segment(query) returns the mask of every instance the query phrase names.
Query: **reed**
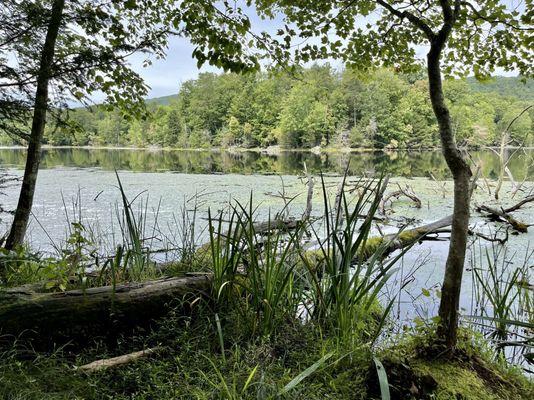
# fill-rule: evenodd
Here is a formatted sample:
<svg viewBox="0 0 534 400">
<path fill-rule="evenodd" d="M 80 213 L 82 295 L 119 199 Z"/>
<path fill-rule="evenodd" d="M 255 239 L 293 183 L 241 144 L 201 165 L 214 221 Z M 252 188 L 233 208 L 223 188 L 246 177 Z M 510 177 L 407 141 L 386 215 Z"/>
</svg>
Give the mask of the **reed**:
<svg viewBox="0 0 534 400">
<path fill-rule="evenodd" d="M 389 241 L 384 241 L 378 246 L 367 247 L 372 225 L 372 220 L 378 208 L 384 189 L 382 178 L 375 183 L 364 184 L 360 194 L 353 203 L 349 202 L 344 190 L 345 180 L 342 184 L 336 203 L 332 205 L 327 195 L 324 178 L 322 184 L 324 207 L 324 236 L 311 224 L 311 229 L 316 237 L 320 261 L 318 265 L 305 256 L 300 257 L 310 275 L 312 305 L 310 311 L 313 318 L 324 326 L 332 328 L 341 339 L 349 339 L 354 337 L 355 332 L 361 332 L 363 322 L 368 320 L 373 311 L 379 312 L 376 328 L 371 337 L 376 339 L 393 304 L 393 300 L 380 307 L 379 302 L 381 291 L 387 282 L 397 271 L 396 265 L 407 249 L 399 252 L 396 256 L 385 262 L 382 261 Z"/>
<path fill-rule="evenodd" d="M 150 246 L 146 246 L 144 243 L 147 239 L 145 235 L 147 224 L 147 206 L 148 202 L 141 203 L 137 214 L 133 211 L 132 204 L 138 197 L 137 195 L 131 203 L 128 199 L 117 171 L 115 171 L 121 196 L 122 206 L 122 218 L 118 218 L 124 243 L 125 253 L 123 267 L 123 276 L 133 281 L 141 281 L 154 276 L 156 274 L 155 263 L 150 260 Z"/>
<path fill-rule="evenodd" d="M 489 338 L 497 350 L 498 356 L 504 357 L 514 364 L 524 364 L 525 360 L 533 359 L 534 346 L 532 333 L 534 329 L 532 306 L 532 288 L 530 284 L 530 272 L 533 252 L 527 249 L 523 262 L 517 267 L 510 269 L 511 260 L 519 260 L 517 253 L 510 254 L 507 246 L 492 243 L 489 247 L 474 249 L 471 261 L 473 273 L 473 287 L 475 303 L 468 318 L 472 325 Z"/>
<path fill-rule="evenodd" d="M 295 317 L 300 297 L 295 284 L 295 270 L 298 260 L 296 251 L 298 247 L 299 227 L 289 232 L 285 232 L 278 229 L 271 229 L 276 224 L 271 219 L 269 214 L 266 231 L 258 232 L 253 219 L 252 194 L 247 208 L 239 204 L 238 223 L 243 233 L 245 264 L 247 279 L 241 281 L 241 285 L 248 294 L 253 312 L 256 317 L 253 332 L 257 328 L 264 336 L 275 332 L 277 321 L 283 316 Z"/>
</svg>

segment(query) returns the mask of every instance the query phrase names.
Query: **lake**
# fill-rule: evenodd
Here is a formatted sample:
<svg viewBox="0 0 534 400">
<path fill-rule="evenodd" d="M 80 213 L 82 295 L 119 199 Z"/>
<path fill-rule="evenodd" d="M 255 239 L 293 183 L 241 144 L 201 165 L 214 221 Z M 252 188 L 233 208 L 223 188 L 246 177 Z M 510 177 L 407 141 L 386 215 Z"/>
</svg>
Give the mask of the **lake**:
<svg viewBox="0 0 534 400">
<path fill-rule="evenodd" d="M 349 174 L 352 181 L 363 175 L 376 175 L 386 171 L 392 176 L 391 185 L 409 185 L 422 201 L 424 207 L 417 209 L 408 201 L 395 202 L 393 219 L 403 216 L 416 219 L 416 225 L 434 221 L 452 213 L 452 183 L 445 163 L 439 151 L 416 152 L 314 153 L 308 152 L 285 152 L 270 154 L 257 152 L 175 151 L 58 148 L 43 150 L 41 165 L 28 238 L 33 248 L 51 252 L 54 244 L 60 247 L 65 240 L 68 224 L 80 214 L 84 222 L 101 242 L 102 250 L 111 252 L 121 240 L 118 219 L 120 195 L 114 170 L 117 169 L 129 199 L 135 199 L 136 207 L 143 208 L 147 217 L 147 231 L 155 248 L 179 247 L 181 209 L 192 209 L 196 200 L 198 211 L 196 218 L 199 226 L 206 226 L 207 209 L 222 210 L 232 201 L 248 202 L 252 191 L 254 204 L 258 206 L 257 219 L 264 219 L 280 210 L 285 205 L 280 195 L 295 197 L 289 213 L 297 218 L 305 207 L 306 185 L 302 179 L 304 163 L 313 174 L 326 173 L 328 190 L 335 193 L 340 177 L 349 161 Z M 447 241 L 418 244 L 402 260 L 401 271 L 390 287 L 393 294 L 401 281 L 411 279 L 415 282 L 399 297 L 398 312 L 409 310 L 411 316 L 435 313 L 436 298 L 422 296 L 422 288 L 434 290 L 440 287 L 448 246 Z M 515 152 L 508 149 L 509 167 L 516 181 L 534 181 L 534 150 Z M 486 184 L 497 178 L 499 167 L 498 157 L 490 150 L 470 152 L 471 158 L 482 165 L 483 178 L 480 182 Z M 25 160 L 25 151 L 21 149 L 0 149 L 0 167 L 15 175 L 21 175 Z M 514 237 L 510 241 L 512 259 L 524 257 L 527 247 L 534 242 L 534 235 L 530 233 Z M 17 203 L 18 186 L 5 188 L 1 204 L 6 209 L 13 209 Z M 487 233 L 498 228 L 473 215 L 473 227 Z M 466 308 L 471 302 L 470 271 L 466 274 L 462 304 Z M 313 214 L 322 215 L 320 187 L 318 183 L 315 188 Z M 483 187 L 476 193 L 475 202 L 491 203 L 491 198 Z M 527 208 L 516 213 L 517 217 L 529 223 L 534 222 Z M 206 240 L 205 230 L 198 229 L 196 235 L 199 243 Z M 4 216 L 0 226 L 5 233 L 9 226 L 9 216 Z M 385 232 L 396 232 L 400 223 L 385 227 Z M 172 259 L 172 252 L 162 258 Z M 506 182 L 502 194 L 510 186 Z"/>
<path fill-rule="evenodd" d="M 343 173 L 350 157 L 349 175 L 361 175 L 365 173 L 390 172 L 395 176 L 412 177 L 430 177 L 430 172 L 437 179 L 449 179 L 450 175 L 441 153 L 437 151 L 362 152 L 358 153 L 329 153 L 315 154 L 311 152 L 297 152 L 283 151 L 278 154 L 269 154 L 265 152 L 239 151 L 240 152 L 213 151 L 142 150 L 67 148 L 51 148 L 42 150 L 41 169 L 65 167 L 76 168 L 95 168 L 111 171 L 115 169 L 120 170 L 140 172 L 178 172 L 192 174 L 232 173 L 237 174 L 278 174 L 293 175 L 302 173 L 304 162 L 311 172 Z M 509 148 L 506 152 L 510 158 L 509 167 L 516 180 L 534 179 L 534 150 L 517 152 Z M 474 162 L 481 163 L 483 175 L 492 180 L 498 176 L 499 164 L 497 154 L 490 150 L 469 152 Z M 23 168 L 25 161 L 25 149 L 16 149 L 0 148 L 0 165 L 4 168 Z"/>
</svg>

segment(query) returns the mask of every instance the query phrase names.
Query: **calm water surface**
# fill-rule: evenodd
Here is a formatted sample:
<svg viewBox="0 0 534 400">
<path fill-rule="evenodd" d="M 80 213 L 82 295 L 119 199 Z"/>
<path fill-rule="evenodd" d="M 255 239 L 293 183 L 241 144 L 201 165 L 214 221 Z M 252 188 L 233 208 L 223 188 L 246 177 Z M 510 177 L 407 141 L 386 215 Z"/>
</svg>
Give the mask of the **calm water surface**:
<svg viewBox="0 0 534 400">
<path fill-rule="evenodd" d="M 314 154 L 310 152 L 285 152 L 275 155 L 259 152 L 189 151 L 101 149 L 66 149 L 44 149 L 42 155 L 41 168 L 46 169 L 62 167 L 81 168 L 98 168 L 104 170 L 123 170 L 141 172 L 161 172 L 168 171 L 192 174 L 232 173 L 237 174 L 275 174 L 292 175 L 302 173 L 304 162 L 310 171 L 317 173 L 321 172 L 342 173 L 350 159 L 349 174 L 356 175 L 386 171 L 396 176 L 413 177 L 430 177 L 430 173 L 437 179 L 446 179 L 451 178 L 440 151 L 412 152 L 396 152 L 330 153 Z M 507 158 L 511 158 L 508 165 L 515 178 L 521 180 L 526 177 L 531 180 L 534 178 L 534 150 L 521 151 L 507 150 Z M 492 150 L 472 151 L 470 156 L 474 162 L 481 163 L 484 175 L 489 178 L 494 178 L 498 175 L 499 165 L 497 156 Z M 23 168 L 25 160 L 25 149 L 0 149 L 0 166 L 7 168 Z"/>
</svg>

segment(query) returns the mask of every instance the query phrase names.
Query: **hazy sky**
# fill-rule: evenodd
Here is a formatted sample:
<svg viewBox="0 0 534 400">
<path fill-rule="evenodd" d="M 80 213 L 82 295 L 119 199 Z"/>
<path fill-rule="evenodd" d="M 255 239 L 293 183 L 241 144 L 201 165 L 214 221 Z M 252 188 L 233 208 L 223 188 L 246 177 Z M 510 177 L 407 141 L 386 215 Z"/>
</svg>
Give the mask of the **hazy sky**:
<svg viewBox="0 0 534 400">
<path fill-rule="evenodd" d="M 186 81 L 197 77 L 200 72 L 223 72 L 223 70 L 210 66 L 206 63 L 200 70 L 197 67 L 197 60 L 192 58 L 192 54 L 194 47 L 187 38 L 177 37 L 170 37 L 169 46 L 166 59 L 158 60 L 154 60 L 151 66 L 144 68 L 141 64 L 145 57 L 141 55 L 135 55 L 130 59 L 134 70 L 142 76 L 151 89 L 148 96 L 150 98 L 168 95 L 177 93 L 181 84 Z M 242 5 L 243 9 L 250 19 L 254 32 L 267 32 L 273 35 L 278 27 L 283 26 L 283 21 L 280 16 L 276 17 L 272 20 L 262 19 L 258 16 L 254 9 Z"/>
<path fill-rule="evenodd" d="M 166 59 L 153 60 L 153 64 L 147 67 L 142 67 L 142 62 L 146 56 L 140 55 L 136 55 L 130 58 L 133 69 L 143 77 L 151 89 L 148 96 L 150 98 L 163 96 L 177 93 L 179 89 L 180 84 L 190 79 L 196 78 L 200 72 L 215 72 L 219 71 L 217 68 L 207 65 L 198 70 L 196 60 L 192 58 L 193 47 L 187 38 L 173 37 L 170 41 Z"/>
</svg>

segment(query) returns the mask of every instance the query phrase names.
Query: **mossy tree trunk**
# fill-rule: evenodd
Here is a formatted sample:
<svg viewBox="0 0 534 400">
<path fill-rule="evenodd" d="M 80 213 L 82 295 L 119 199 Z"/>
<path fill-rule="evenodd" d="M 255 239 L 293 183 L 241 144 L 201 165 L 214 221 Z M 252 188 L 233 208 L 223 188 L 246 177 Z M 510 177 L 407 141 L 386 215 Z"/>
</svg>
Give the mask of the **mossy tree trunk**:
<svg viewBox="0 0 534 400">
<path fill-rule="evenodd" d="M 188 307 L 189 301 L 195 299 L 209 291 L 211 280 L 209 275 L 191 275 L 191 276 L 168 278 L 145 282 L 93 288 L 51 293 L 41 293 L 26 287 L 16 288 L 0 291 L 0 335 L 9 335 L 27 337 L 38 345 L 51 345 L 57 341 L 61 342 L 73 340 L 83 342 L 99 335 L 107 336 L 136 326 L 143 325 L 166 313 L 173 307 Z"/>
<path fill-rule="evenodd" d="M 471 170 L 456 143 L 452 126 L 450 114 L 444 98 L 440 63 L 442 54 L 449 38 L 458 13 L 458 8 L 452 9 L 449 1 L 442 1 L 444 24 L 438 33 L 432 36 L 430 50 L 427 56 L 427 68 L 430 97 L 434 113 L 438 122 L 442 152 L 453 177 L 454 183 L 454 205 L 452 219 L 451 235 L 442 288 L 439 312 L 440 321 L 438 329 L 438 337 L 450 350 L 456 345 L 457 337 L 459 303 L 467 243 L 469 218 L 470 218 L 470 180 L 472 175 Z"/>
</svg>

